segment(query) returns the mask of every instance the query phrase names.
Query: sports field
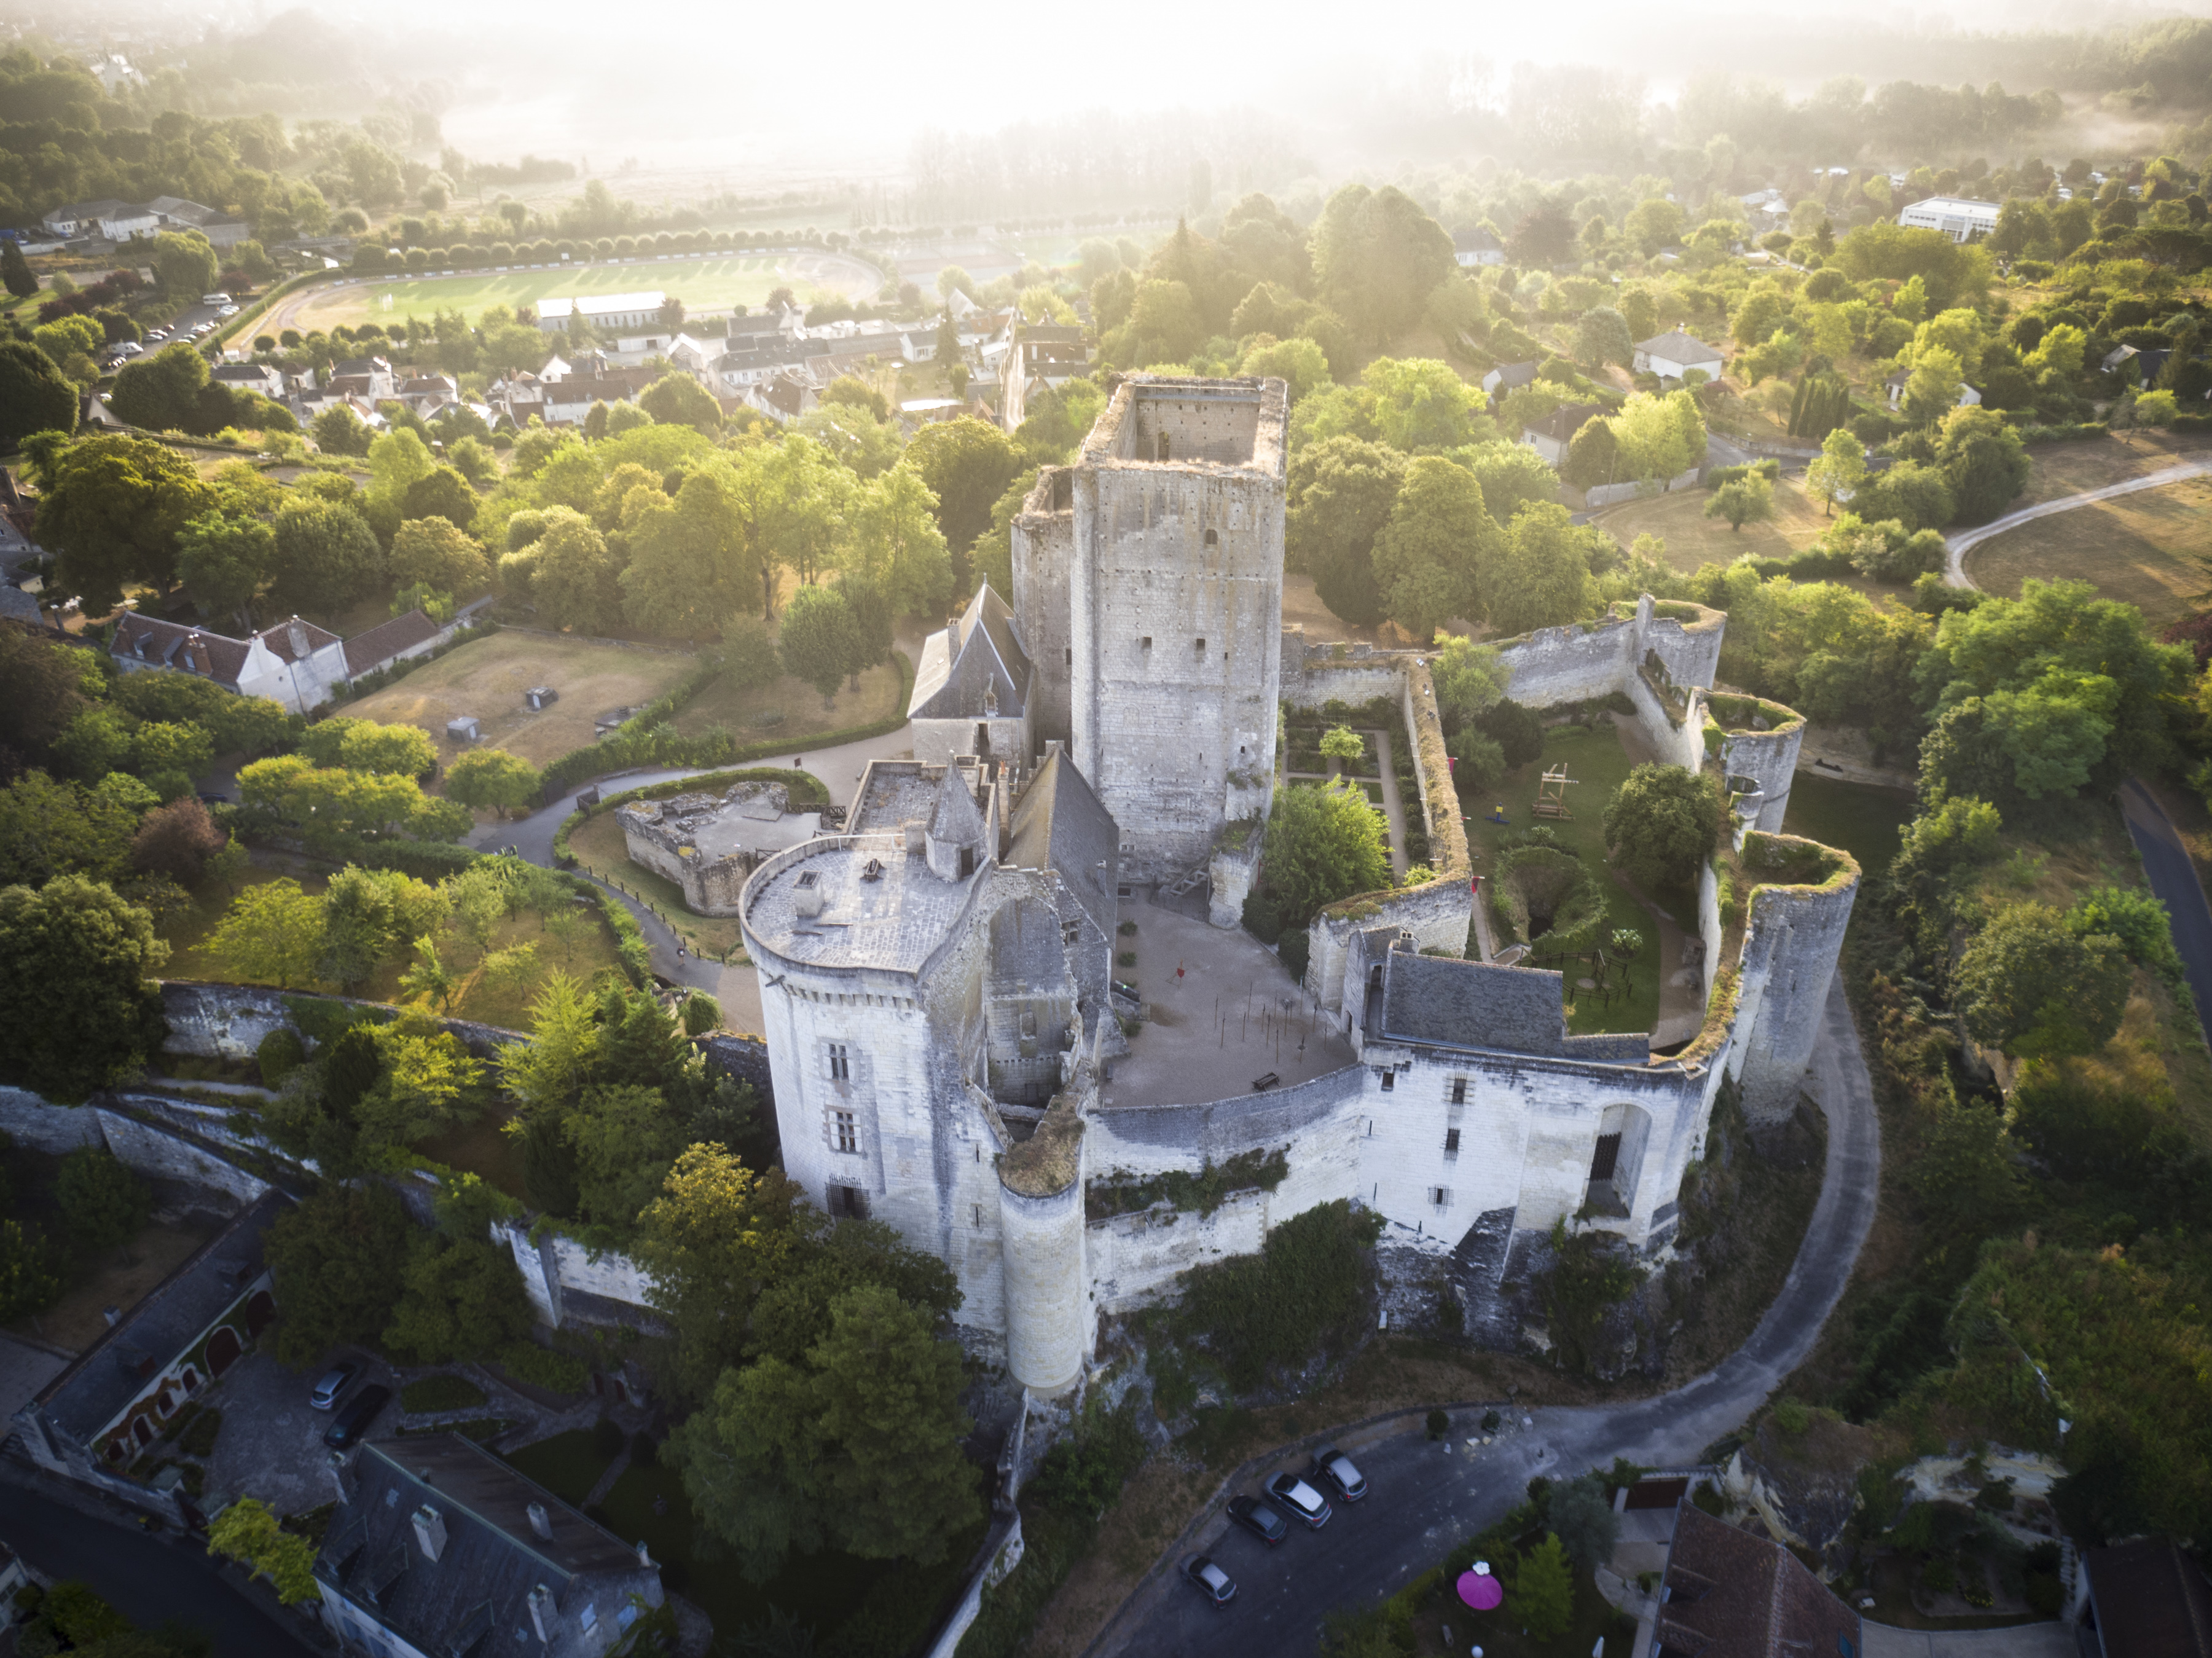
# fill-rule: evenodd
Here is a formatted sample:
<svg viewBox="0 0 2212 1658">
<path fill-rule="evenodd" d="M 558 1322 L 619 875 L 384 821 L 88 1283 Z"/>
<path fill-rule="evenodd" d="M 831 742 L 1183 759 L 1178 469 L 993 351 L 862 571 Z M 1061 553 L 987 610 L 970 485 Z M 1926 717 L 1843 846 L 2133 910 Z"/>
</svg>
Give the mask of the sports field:
<svg viewBox="0 0 2212 1658">
<path fill-rule="evenodd" d="M 647 257 L 575 265 L 467 272 L 451 276 L 346 281 L 313 289 L 279 306 L 276 317 L 264 319 L 259 331 L 290 327 L 305 331 L 368 321 L 380 323 L 457 309 L 472 319 L 489 306 L 532 304 L 549 296 L 605 295 L 659 289 L 677 296 L 692 311 L 723 311 L 735 305 L 760 307 L 776 287 L 788 285 L 801 300 L 869 297 L 881 283 L 873 267 L 839 255 L 812 251 L 762 255 Z"/>
<path fill-rule="evenodd" d="M 2023 525 L 1981 544 L 1966 554 L 1966 570 L 1976 585 L 1995 594 L 2015 597 L 2026 578 L 2087 580 L 2102 596 L 2136 605 L 2154 626 L 2164 625 L 2201 605 L 2212 583 L 2212 479 L 2200 477 L 2087 505 Z"/>
</svg>

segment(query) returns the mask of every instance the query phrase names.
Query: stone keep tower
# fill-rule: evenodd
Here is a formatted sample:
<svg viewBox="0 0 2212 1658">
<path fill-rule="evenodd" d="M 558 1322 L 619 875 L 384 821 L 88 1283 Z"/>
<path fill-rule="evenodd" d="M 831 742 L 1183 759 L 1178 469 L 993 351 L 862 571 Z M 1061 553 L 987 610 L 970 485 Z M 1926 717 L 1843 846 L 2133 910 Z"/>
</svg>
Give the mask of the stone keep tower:
<svg viewBox="0 0 2212 1658">
<path fill-rule="evenodd" d="M 1121 382 L 1073 466 L 1045 473 L 1016 521 L 1013 540 L 1015 608 L 1038 669 L 1037 738 L 1059 737 L 1122 829 L 1122 878 L 1162 882 L 1204 866 L 1224 822 L 1263 816 L 1271 799 L 1279 684 L 1287 391 L 1281 380 L 1136 377 Z"/>
</svg>

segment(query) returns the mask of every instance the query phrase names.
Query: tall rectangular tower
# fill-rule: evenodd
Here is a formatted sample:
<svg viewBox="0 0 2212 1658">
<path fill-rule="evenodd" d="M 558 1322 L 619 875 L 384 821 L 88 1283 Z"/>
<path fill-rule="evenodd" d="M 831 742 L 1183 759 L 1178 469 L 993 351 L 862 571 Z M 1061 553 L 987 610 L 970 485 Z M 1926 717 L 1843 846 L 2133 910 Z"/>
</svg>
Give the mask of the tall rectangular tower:
<svg viewBox="0 0 2212 1658">
<path fill-rule="evenodd" d="M 1204 866 L 1224 822 L 1264 815 L 1272 795 L 1279 687 L 1287 391 L 1281 380 L 1136 377 L 1121 381 L 1072 470 L 1065 647 L 1071 754 L 1122 830 L 1122 878 L 1162 882 Z"/>
</svg>

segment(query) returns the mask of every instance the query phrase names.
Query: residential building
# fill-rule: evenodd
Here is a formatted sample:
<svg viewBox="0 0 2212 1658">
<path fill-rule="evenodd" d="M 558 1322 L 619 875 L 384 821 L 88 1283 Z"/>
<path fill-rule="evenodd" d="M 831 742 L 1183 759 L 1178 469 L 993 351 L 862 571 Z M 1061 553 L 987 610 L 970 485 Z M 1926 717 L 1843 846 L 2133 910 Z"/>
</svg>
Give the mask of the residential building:
<svg viewBox="0 0 2212 1658">
<path fill-rule="evenodd" d="M 2082 1653 L 2099 1658 L 2212 1658 L 2212 1588 L 2204 1573 L 2173 1541 L 2162 1538 L 2145 1538 L 2087 1552 L 2081 1557 L 2086 1599 L 2080 1618 Z"/>
<path fill-rule="evenodd" d="M 658 325 L 667 295 L 660 289 L 623 294 L 543 299 L 538 304 L 538 325 L 545 332 L 566 332 L 571 317 L 579 317 L 595 328 L 617 331 L 646 329 Z"/>
<path fill-rule="evenodd" d="M 159 217 L 161 229 L 199 231 L 217 250 L 228 249 L 252 237 L 252 226 L 244 219 L 184 198 L 161 195 L 146 205 Z"/>
<path fill-rule="evenodd" d="M 349 680 L 341 637 L 297 616 L 242 641 L 187 625 L 132 612 L 118 622 L 109 653 L 124 672 L 171 671 L 202 677 L 240 695 L 266 696 L 303 715 L 326 700 Z"/>
<path fill-rule="evenodd" d="M 1782 1544 L 1750 1533 L 1705 1513 L 1686 1499 L 1680 1504 L 1656 1614 L 1653 1651 L 1711 1658 L 1788 1658 L 1793 1655 L 1863 1653 L 1862 1619 Z"/>
<path fill-rule="evenodd" d="M 286 389 L 283 371 L 272 366 L 257 364 L 225 362 L 212 367 L 210 378 L 235 390 L 255 392 L 276 400 L 283 400 Z"/>
<path fill-rule="evenodd" d="M 60 205 L 42 216 L 41 226 L 54 235 L 68 238 L 98 236 L 118 242 L 133 236 L 153 234 L 160 226 L 160 216 L 151 207 L 109 199 Z"/>
<path fill-rule="evenodd" d="M 1454 233 L 1455 262 L 1463 269 L 1502 265 L 1505 260 L 1504 250 L 1498 238 L 1488 229 L 1480 226 L 1463 227 Z"/>
<path fill-rule="evenodd" d="M 2142 349 L 2124 343 L 2116 347 L 2100 359 L 2100 367 L 2108 374 L 2117 373 L 2148 387 L 2162 371 L 2172 354 L 2170 348 Z"/>
<path fill-rule="evenodd" d="M 817 406 L 818 398 L 815 388 L 799 375 L 787 371 L 745 389 L 744 400 L 747 404 L 780 424 L 786 424 Z"/>
<path fill-rule="evenodd" d="M 1788 226 L 1791 210 L 1782 191 L 1771 187 L 1741 197 L 1740 200 L 1753 233 L 1760 235 Z"/>
<path fill-rule="evenodd" d="M 542 417 L 547 425 L 580 424 L 588 415 L 592 404 L 632 402 L 659 377 L 657 372 L 641 367 L 627 368 L 612 367 L 592 374 L 573 374 L 544 386 L 545 405 Z"/>
<path fill-rule="evenodd" d="M 659 1570 L 641 1543 L 633 1547 L 459 1433 L 393 1444 L 367 1443 L 337 1475 L 341 1497 L 313 1568 L 326 1623 L 343 1651 L 391 1658 L 597 1658 L 622 1644 L 641 1614 L 665 1602 Z"/>
<path fill-rule="evenodd" d="M 1709 379 L 1721 376 L 1725 361 L 1723 352 L 1677 328 L 1634 345 L 1632 366 L 1634 372 L 1656 374 L 1663 379 L 1681 380 L 1692 367 L 1703 371 Z"/>
<path fill-rule="evenodd" d="M 1897 222 L 1901 227 L 1937 229 L 1955 242 L 1962 243 L 1984 237 L 1995 229 L 2002 210 L 1998 203 L 1936 195 L 1911 204 L 1899 214 Z"/>
<path fill-rule="evenodd" d="M 425 655 L 453 631 L 452 624 L 441 625 L 418 607 L 347 640 L 343 651 L 349 678 L 358 677 L 390 666 L 395 662 Z"/>
<path fill-rule="evenodd" d="M 1480 382 L 1482 388 L 1494 404 L 1513 392 L 1535 382 L 1540 365 L 1537 361 L 1531 361 L 1502 365 L 1488 372 Z"/>
<path fill-rule="evenodd" d="M 1883 382 L 1890 408 L 1893 410 L 1900 407 L 1903 395 L 1911 378 L 1911 370 L 1900 368 L 1889 374 Z M 1971 386 L 1962 383 L 1956 401 L 1957 406 L 1966 407 L 1978 406 L 1982 400 L 1981 393 Z"/>
<path fill-rule="evenodd" d="M 1564 464 L 1573 439 L 1590 419 L 1610 413 L 1606 405 L 1595 404 L 1567 405 L 1522 427 L 1521 440 L 1534 448 L 1555 470 Z"/>
<path fill-rule="evenodd" d="M 459 387 L 456 379 L 444 374 L 425 375 L 417 374 L 399 380 L 396 387 L 396 397 L 410 412 L 425 418 L 449 404 L 459 401 Z"/>
<path fill-rule="evenodd" d="M 1028 401 L 1037 390 L 1057 387 L 1089 372 L 1088 347 L 1080 327 L 1061 325 L 1022 325 L 1000 363 L 1000 417 L 1006 430 L 1012 431 L 1026 418 Z"/>
<path fill-rule="evenodd" d="M 264 1233 L 292 1200 L 280 1191 L 266 1188 L 204 1247 L 122 1316 L 14 1415 L 13 1423 L 26 1452 L 41 1467 L 148 1509 L 181 1518 L 181 1491 L 159 1491 L 126 1477 L 124 1471 L 160 1437 L 166 1424 L 192 1394 L 236 1362 L 276 1316 L 272 1280 L 263 1255 Z"/>
</svg>

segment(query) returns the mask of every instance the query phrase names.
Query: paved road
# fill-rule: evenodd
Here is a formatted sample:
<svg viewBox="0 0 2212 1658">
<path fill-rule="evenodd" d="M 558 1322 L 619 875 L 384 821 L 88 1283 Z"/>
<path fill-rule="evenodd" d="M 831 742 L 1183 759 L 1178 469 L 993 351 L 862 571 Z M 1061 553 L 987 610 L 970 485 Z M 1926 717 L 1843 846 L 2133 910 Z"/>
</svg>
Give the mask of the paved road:
<svg viewBox="0 0 2212 1658">
<path fill-rule="evenodd" d="M 1821 1102 L 1830 1128 L 1822 1192 L 1785 1285 L 1746 1344 L 1713 1370 L 1667 1395 L 1612 1406 L 1539 1410 L 1493 1445 L 1469 1454 L 1462 1439 L 1474 1424 L 1457 1423 L 1453 1441 L 1438 1446 L 1412 1430 L 1358 1450 L 1373 1495 L 1364 1503 L 1342 1507 L 1320 1534 L 1298 1531 L 1273 1552 L 1214 1516 L 1161 1561 L 1090 1651 L 1165 1658 L 1311 1652 L 1327 1612 L 1373 1600 L 1436 1563 L 1444 1551 L 1501 1518 L 1522 1496 L 1531 1476 L 1572 1477 L 1623 1455 L 1647 1466 L 1680 1466 L 1745 1421 L 1806 1357 L 1848 1281 L 1877 1206 L 1880 1129 L 1863 1054 L 1839 980 L 1832 986 L 1808 1087 Z M 1217 1614 L 1175 1576 L 1180 1558 L 1193 1550 L 1214 1555 L 1241 1586 L 1235 1604 Z"/>
<path fill-rule="evenodd" d="M 2116 497 L 2163 486 L 2212 472 L 2212 460 L 2183 463 L 2149 474 L 2023 508 L 1986 525 L 1948 535 L 1946 585 L 1965 588 L 1977 586 L 1965 574 L 1964 556 L 1979 544 L 2023 524 Z"/>
<path fill-rule="evenodd" d="M 301 1640 L 286 1615 L 263 1606 L 258 1591 L 240 1591 L 236 1568 L 221 1571 L 200 1543 L 170 1533 L 151 1535 L 88 1515 L 13 1481 L 0 1481 L 0 1533 L 28 1563 L 58 1579 L 83 1580 L 142 1628 L 149 1629 L 173 1617 L 212 1636 L 215 1658 L 301 1658 L 318 1650 Z"/>
<path fill-rule="evenodd" d="M 2142 859 L 2146 877 L 2154 892 L 2167 908 L 2171 931 L 2191 986 L 2201 1023 L 2212 1031 L 2212 912 L 2192 862 L 2169 817 L 2140 780 L 2130 779 L 2120 792 L 2119 799 L 2130 835 Z"/>
</svg>

